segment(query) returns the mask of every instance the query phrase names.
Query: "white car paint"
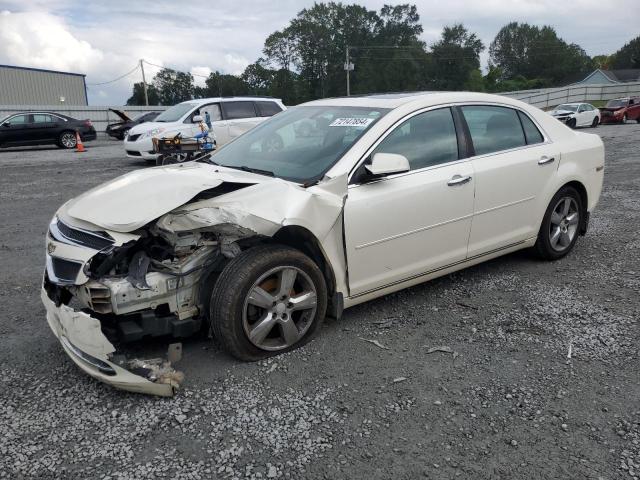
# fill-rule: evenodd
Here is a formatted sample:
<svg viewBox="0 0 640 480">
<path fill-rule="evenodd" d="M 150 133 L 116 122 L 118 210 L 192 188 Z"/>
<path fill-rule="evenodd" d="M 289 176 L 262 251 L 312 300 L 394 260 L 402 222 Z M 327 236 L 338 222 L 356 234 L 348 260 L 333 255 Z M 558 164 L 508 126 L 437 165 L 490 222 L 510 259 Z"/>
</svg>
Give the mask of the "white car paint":
<svg viewBox="0 0 640 480">
<path fill-rule="evenodd" d="M 599 124 L 601 115 L 599 109 L 588 103 L 569 103 L 559 105 L 553 110 L 549 112 L 552 116 L 565 123 L 569 124 L 570 121 L 575 121 L 575 127 L 589 127 L 594 126 L 594 119 L 598 118 L 595 125 Z M 569 108 L 562 108 L 564 107 L 571 107 Z"/>
<path fill-rule="evenodd" d="M 198 124 L 190 121 L 197 110 L 203 112 L 208 109 L 212 111 L 212 106 L 233 102 L 273 102 L 282 110 L 287 110 L 281 100 L 262 97 L 216 97 L 190 100 L 177 105 L 187 105 L 192 106 L 175 121 L 169 122 L 152 121 L 137 125 L 130 129 L 124 140 L 124 147 L 127 157 L 134 158 L 141 158 L 148 161 L 154 160 L 159 156 L 154 151 L 153 138 L 172 137 L 180 133 L 185 137 L 192 137 L 201 132 Z M 252 128 L 270 117 L 264 116 L 256 116 L 228 119 L 222 110 L 222 118 L 216 119 L 212 118 L 212 135 L 219 147 Z"/>
<path fill-rule="evenodd" d="M 386 108 L 391 110 L 370 127 L 337 161 L 317 184 L 308 187 L 286 180 L 205 163 L 181 164 L 132 172 L 96 188 L 62 205 L 55 218 L 74 228 L 111 234 L 117 247 L 142 236 L 142 227 L 175 243 L 204 231 L 215 232 L 219 241 L 198 246 L 200 257 L 191 259 L 186 271 L 210 254 L 235 255 L 233 245 L 239 239 L 256 236 L 270 237 L 286 226 L 304 227 L 314 237 L 333 275 L 336 295 L 342 296 L 345 308 L 516 250 L 533 246 L 547 206 L 556 192 L 569 182 L 578 182 L 587 190 L 587 212 L 593 211 L 600 196 L 604 172 L 604 148 L 599 136 L 573 131 L 537 108 L 509 98 L 469 92 L 431 93 L 329 99 L 310 102 L 309 106 L 342 106 Z M 459 105 L 487 105 L 511 108 L 529 117 L 544 136 L 539 143 L 461 159 L 412 171 L 393 174 L 359 185 L 353 176 L 375 147 L 407 119 L 422 112 Z M 145 377 L 136 382 L 111 360 L 112 346 L 94 322 L 75 322 L 79 312 L 54 302 L 46 290 L 62 288 L 50 280 L 56 275 L 51 262 L 57 258 L 77 261 L 83 265 L 76 278 L 61 285 L 78 292 L 100 287 L 111 289 L 111 307 L 115 313 L 152 308 L 167 296 L 168 275 L 152 271 L 145 276 L 151 290 L 140 291 L 124 280 L 90 280 L 85 274 L 96 251 L 50 235 L 47 241 L 47 278 L 43 286 L 43 298 L 50 326 L 58 338 L 73 339 L 76 349 L 97 355 L 117 372 L 105 377 L 65 347 L 66 351 L 84 371 L 119 388 L 159 394 Z M 199 273 L 188 273 L 169 308 L 182 319 L 198 314 L 196 287 Z M 194 201 L 195 195 L 223 185 L 240 185 L 236 191 Z M 171 394 L 162 386 L 162 394 Z"/>
</svg>

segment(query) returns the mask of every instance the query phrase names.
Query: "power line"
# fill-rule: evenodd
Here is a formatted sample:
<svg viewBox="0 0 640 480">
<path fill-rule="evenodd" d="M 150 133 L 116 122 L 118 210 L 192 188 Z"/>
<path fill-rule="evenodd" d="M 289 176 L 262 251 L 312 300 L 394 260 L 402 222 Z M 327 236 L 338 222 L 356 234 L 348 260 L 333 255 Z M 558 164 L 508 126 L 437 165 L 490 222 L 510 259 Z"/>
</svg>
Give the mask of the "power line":
<svg viewBox="0 0 640 480">
<path fill-rule="evenodd" d="M 120 80 L 130 75 L 140 68 L 140 65 L 136 65 L 133 69 L 126 73 L 112 80 L 104 82 L 96 83 L 90 83 L 86 85 L 88 86 L 96 86 L 109 84 Z"/>
<path fill-rule="evenodd" d="M 209 78 L 209 76 L 207 75 L 197 74 L 189 72 L 185 72 L 181 70 L 165 66 L 154 64 L 145 60 L 143 60 L 143 62 L 151 66 L 152 66 L 163 69 L 167 69 L 178 72 L 184 73 L 188 73 L 193 76 L 196 77 L 205 78 Z"/>
</svg>

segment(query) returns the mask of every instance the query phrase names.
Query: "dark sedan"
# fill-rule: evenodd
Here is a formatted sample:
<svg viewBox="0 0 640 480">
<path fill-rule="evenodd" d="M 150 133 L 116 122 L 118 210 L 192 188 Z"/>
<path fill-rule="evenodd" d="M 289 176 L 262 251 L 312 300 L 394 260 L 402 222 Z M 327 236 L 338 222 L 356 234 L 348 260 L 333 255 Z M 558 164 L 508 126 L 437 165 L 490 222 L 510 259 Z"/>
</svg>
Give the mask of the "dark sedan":
<svg viewBox="0 0 640 480">
<path fill-rule="evenodd" d="M 96 131 L 90 120 L 78 120 L 58 113 L 48 112 L 21 112 L 9 116 L 0 121 L 0 147 L 36 145 L 54 144 L 61 148 L 76 148 L 76 132 L 78 132 L 83 142 L 96 139 Z"/>
<path fill-rule="evenodd" d="M 122 121 L 111 124 L 109 124 L 106 129 L 106 133 L 110 136 L 122 140 L 124 139 L 131 128 L 142 123 L 153 121 L 161 112 L 149 112 L 138 116 L 132 119 L 125 112 L 114 109 L 109 109 L 121 118 Z"/>
</svg>

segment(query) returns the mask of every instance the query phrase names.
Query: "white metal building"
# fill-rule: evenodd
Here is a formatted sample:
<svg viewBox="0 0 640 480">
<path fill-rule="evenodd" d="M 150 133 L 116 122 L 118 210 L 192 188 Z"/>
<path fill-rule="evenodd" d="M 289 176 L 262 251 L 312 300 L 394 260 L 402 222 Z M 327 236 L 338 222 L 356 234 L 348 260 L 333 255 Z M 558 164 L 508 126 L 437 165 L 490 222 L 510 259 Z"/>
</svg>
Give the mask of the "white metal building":
<svg viewBox="0 0 640 480">
<path fill-rule="evenodd" d="M 0 105 L 12 105 L 87 106 L 85 75 L 83 74 L 14 66 L 0 65 Z"/>
</svg>

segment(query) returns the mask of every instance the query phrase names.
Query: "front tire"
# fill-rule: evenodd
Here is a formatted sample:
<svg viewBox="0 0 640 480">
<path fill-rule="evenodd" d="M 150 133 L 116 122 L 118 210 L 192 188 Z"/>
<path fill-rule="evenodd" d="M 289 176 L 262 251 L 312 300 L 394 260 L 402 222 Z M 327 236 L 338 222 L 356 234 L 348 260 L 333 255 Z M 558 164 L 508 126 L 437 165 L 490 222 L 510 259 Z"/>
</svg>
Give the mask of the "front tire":
<svg viewBox="0 0 640 480">
<path fill-rule="evenodd" d="M 307 343 L 318 329 L 325 316 L 327 304 L 327 292 L 324 278 L 318 266 L 308 257 L 299 251 L 282 245 L 261 245 L 242 252 L 228 263 L 221 273 L 213 289 L 210 305 L 210 317 L 214 335 L 231 355 L 243 361 L 255 361 L 297 348 Z"/>
<path fill-rule="evenodd" d="M 626 124 L 628 119 L 626 112 L 623 116 L 622 120 L 621 121 L 622 124 Z"/>
<path fill-rule="evenodd" d="M 547 260 L 556 260 L 565 256 L 573 249 L 578 237 L 584 211 L 581 198 L 576 189 L 570 186 L 565 186 L 554 195 L 545 213 L 534 249 L 541 258 Z"/>
<path fill-rule="evenodd" d="M 570 127 L 568 128 L 575 129 L 577 124 L 577 123 L 575 118 L 571 118 L 567 123 L 567 125 Z"/>
</svg>

